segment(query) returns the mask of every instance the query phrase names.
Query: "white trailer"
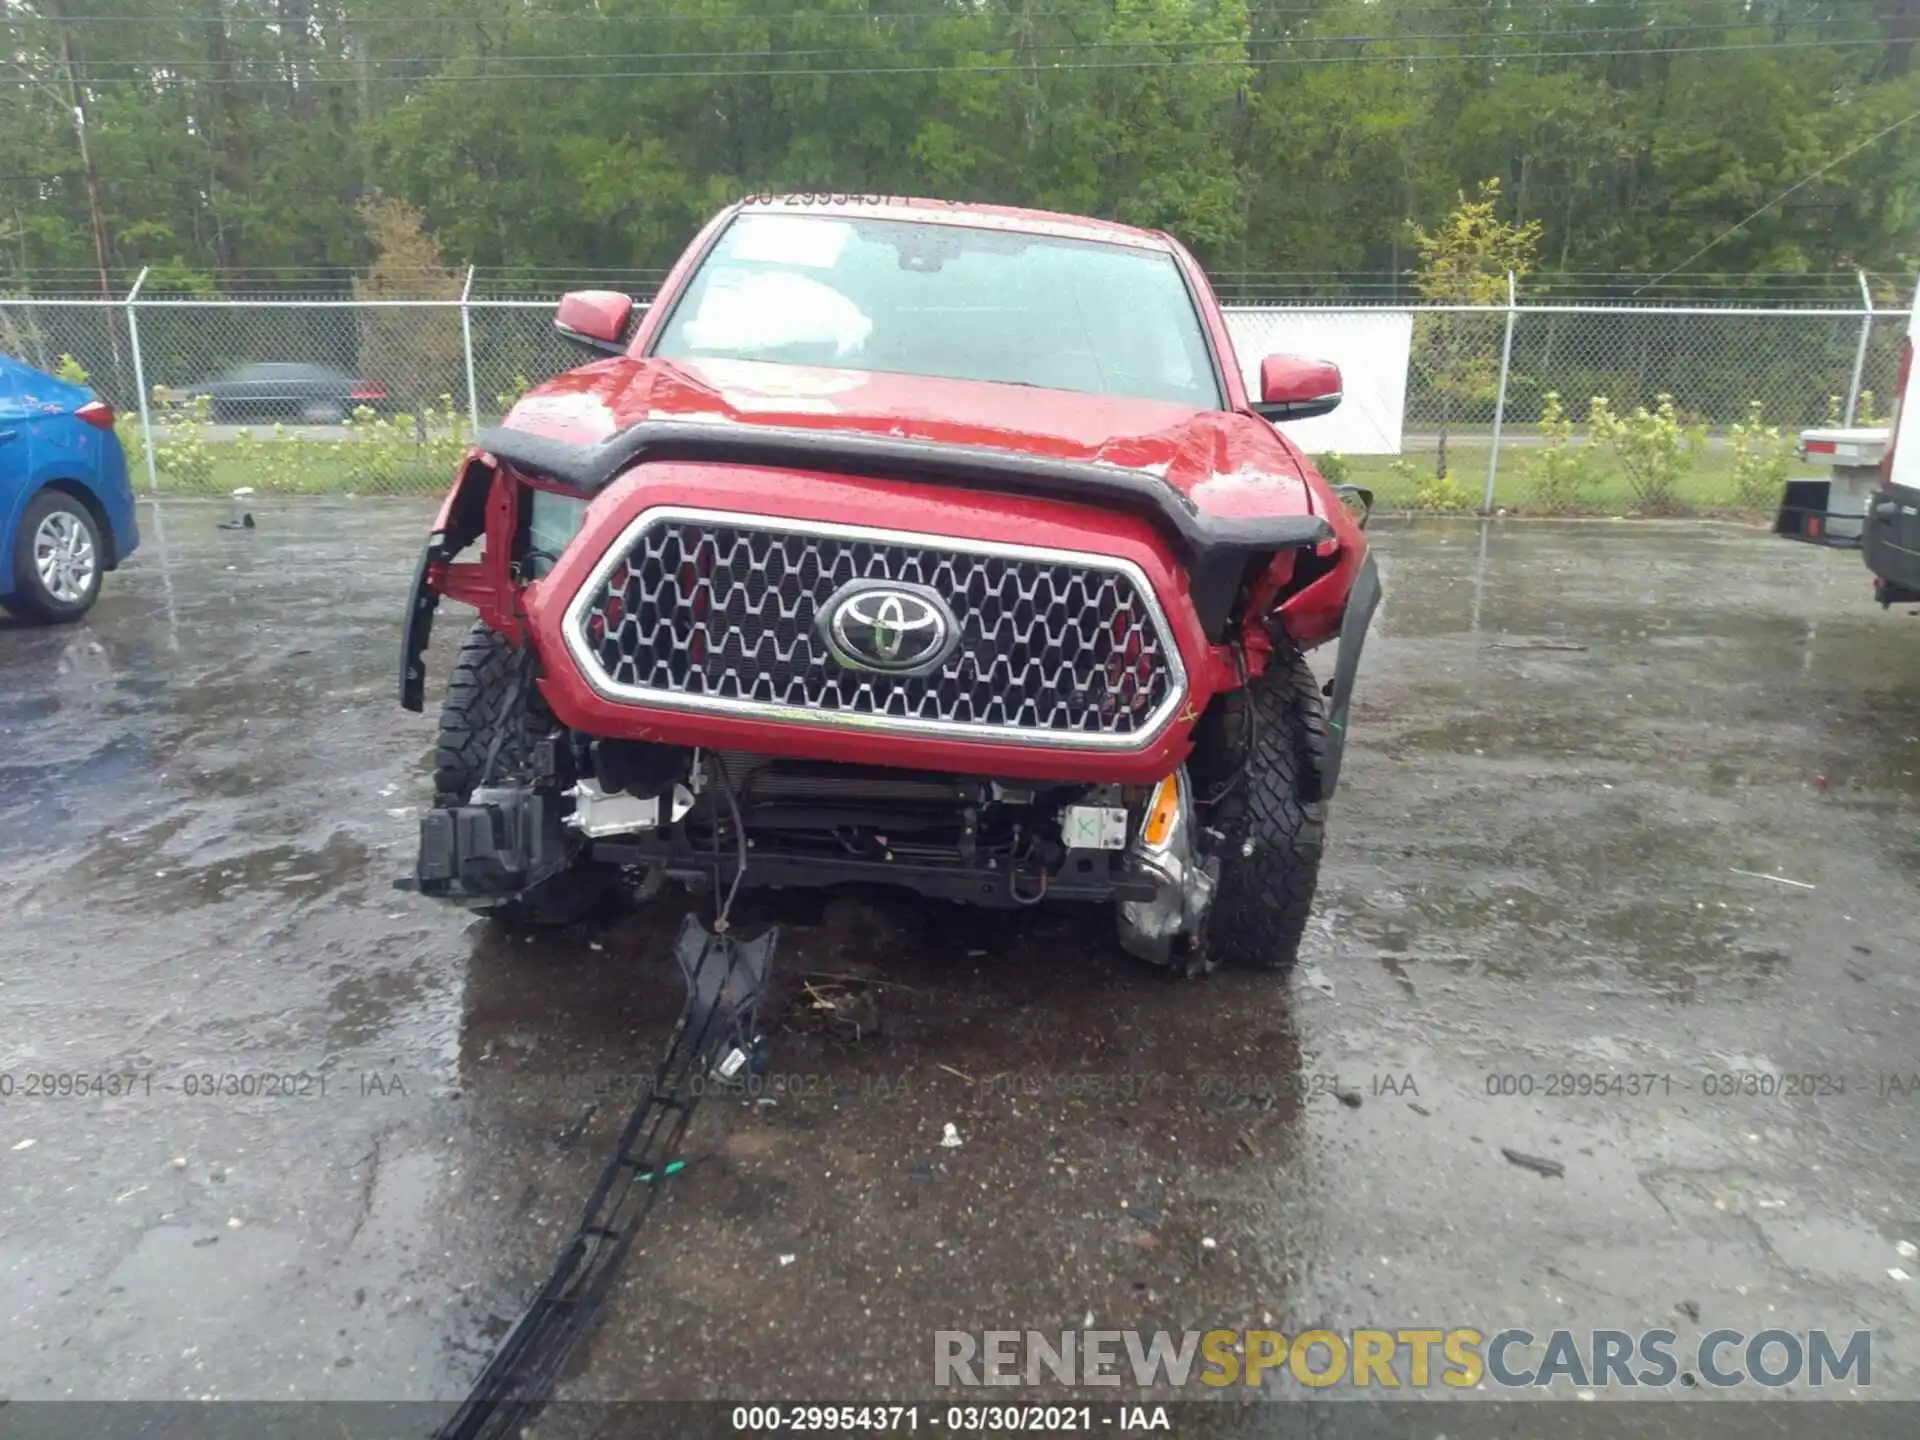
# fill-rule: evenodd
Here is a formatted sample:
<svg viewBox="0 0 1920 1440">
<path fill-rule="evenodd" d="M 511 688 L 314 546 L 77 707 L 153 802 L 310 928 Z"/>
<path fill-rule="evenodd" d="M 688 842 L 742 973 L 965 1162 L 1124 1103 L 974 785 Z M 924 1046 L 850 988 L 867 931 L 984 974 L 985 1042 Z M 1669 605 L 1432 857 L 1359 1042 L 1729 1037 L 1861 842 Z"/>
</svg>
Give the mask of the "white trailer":
<svg viewBox="0 0 1920 1440">
<path fill-rule="evenodd" d="M 1891 422 L 1888 428 L 1818 428 L 1802 431 L 1798 452 L 1803 461 L 1823 461 L 1829 466 L 1829 479 L 1790 479 L 1774 528 L 1782 536 L 1809 543 L 1861 551 L 1873 579 L 1875 599 L 1884 605 L 1920 603 L 1920 441 L 1910 437 L 1905 448 L 1900 445 L 1903 417 L 1920 409 L 1920 376 L 1912 365 L 1916 340 L 1920 335 L 1920 294 L 1918 290 L 1902 348 Z"/>
</svg>

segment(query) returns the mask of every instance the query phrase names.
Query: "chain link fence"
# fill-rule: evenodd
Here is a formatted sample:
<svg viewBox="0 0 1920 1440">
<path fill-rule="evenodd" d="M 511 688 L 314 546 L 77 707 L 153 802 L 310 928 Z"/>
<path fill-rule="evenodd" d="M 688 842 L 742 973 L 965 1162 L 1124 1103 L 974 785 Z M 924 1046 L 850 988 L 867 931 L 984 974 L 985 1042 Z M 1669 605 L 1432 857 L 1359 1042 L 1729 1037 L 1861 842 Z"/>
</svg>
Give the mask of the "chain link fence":
<svg viewBox="0 0 1920 1440">
<path fill-rule="evenodd" d="M 1324 473 L 1372 488 L 1381 512 L 1567 514 L 1772 514 L 1787 476 L 1805 471 L 1792 453 L 1801 429 L 1820 425 L 1884 425 L 1907 316 L 1906 307 L 1833 309 L 1521 304 L 1510 308 L 1413 307 L 1411 341 L 1398 455 L 1318 455 Z M 1229 310 L 1237 347 L 1249 355 L 1282 348 L 1290 320 L 1353 320 L 1383 313 L 1379 307 L 1302 306 Z"/>
<path fill-rule="evenodd" d="M 1309 303 L 1228 308 L 1227 321 L 1244 364 L 1288 345 L 1306 323 L 1323 335 L 1357 334 L 1386 314 L 1411 318 L 1411 344 L 1385 364 L 1405 367 L 1403 409 L 1384 454 L 1318 455 L 1328 477 L 1370 486 L 1382 512 L 1499 512 L 1537 514 L 1764 513 L 1776 503 L 1800 428 L 1826 423 L 1883 423 L 1907 312 L 1902 308 L 1752 308 L 1533 304 L 1481 309 Z M 121 300 L 0 299 L 0 347 L 42 369 L 79 374 L 118 410 L 133 473 L 162 494 L 223 495 L 243 485 L 261 492 L 428 495 L 443 492 L 475 429 L 494 423 L 528 387 L 581 362 L 582 354 L 553 331 L 551 300 L 495 299 L 361 301 L 335 297 L 141 298 Z"/>
</svg>

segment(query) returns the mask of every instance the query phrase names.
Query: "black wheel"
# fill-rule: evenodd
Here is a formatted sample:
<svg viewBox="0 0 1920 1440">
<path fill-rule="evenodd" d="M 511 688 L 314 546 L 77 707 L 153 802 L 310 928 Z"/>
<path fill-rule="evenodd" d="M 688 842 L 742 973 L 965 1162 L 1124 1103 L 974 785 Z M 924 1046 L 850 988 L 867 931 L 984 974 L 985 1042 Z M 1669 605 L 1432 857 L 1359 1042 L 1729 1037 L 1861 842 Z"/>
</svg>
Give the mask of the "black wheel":
<svg viewBox="0 0 1920 1440">
<path fill-rule="evenodd" d="M 28 502 L 13 543 L 14 593 L 7 598 L 7 607 L 22 619 L 39 623 L 63 623 L 78 620 L 91 609 L 99 593 L 105 558 L 104 547 L 97 525 L 84 503 L 63 491 L 45 489 Z"/>
<path fill-rule="evenodd" d="M 530 762 L 533 743 L 545 732 L 548 720 L 531 677 L 517 684 L 522 654 L 483 622 L 476 622 L 459 652 L 441 711 L 434 777 L 436 806 L 466 804 L 488 771 L 489 752 L 494 750 L 492 776 L 497 781 L 521 773 Z M 509 924 L 549 927 L 573 924 L 595 910 L 613 889 L 618 872 L 578 859 L 572 868 L 483 911 Z"/>
<path fill-rule="evenodd" d="M 1203 805 L 1200 823 L 1221 863 L 1218 884 L 1207 918 L 1206 961 L 1285 973 L 1293 967 L 1312 906 L 1322 853 L 1325 809 L 1320 787 L 1328 734 L 1321 692 L 1303 656 L 1289 650 L 1276 650 L 1263 674 L 1240 691 L 1221 697 L 1203 719 L 1189 771 Z"/>
</svg>

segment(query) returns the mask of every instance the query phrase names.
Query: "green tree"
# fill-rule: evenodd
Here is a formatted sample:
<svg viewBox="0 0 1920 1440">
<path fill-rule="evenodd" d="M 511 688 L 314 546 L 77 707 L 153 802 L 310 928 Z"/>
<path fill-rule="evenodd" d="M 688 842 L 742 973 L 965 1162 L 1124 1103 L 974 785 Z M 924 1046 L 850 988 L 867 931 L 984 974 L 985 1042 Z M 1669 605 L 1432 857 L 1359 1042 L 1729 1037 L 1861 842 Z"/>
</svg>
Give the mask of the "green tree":
<svg viewBox="0 0 1920 1440">
<path fill-rule="evenodd" d="M 93 209 L 117 286 L 150 265 L 149 289 L 271 287 L 344 292 L 375 246 L 359 204 L 376 186 L 414 206 L 453 262 L 605 273 L 654 271 L 670 262 L 698 223 L 742 186 L 878 190 L 1083 210 L 1174 230 L 1214 269 L 1248 272 L 1241 289 L 1320 287 L 1329 272 L 1402 272 L 1418 260 L 1407 222 L 1443 231 L 1457 195 L 1498 174 L 1505 224 L 1540 224 L 1535 283 L 1583 284 L 1587 272 L 1684 270 L 1669 283 L 1722 292 L 1732 283 L 1695 272 L 1790 274 L 1865 266 L 1906 296 L 1920 221 L 1920 123 L 1893 132 L 1810 180 L 1820 168 L 1920 107 L 1911 0 L 1856 5 L 1797 0 L 1493 0 L 1477 5 L 1410 0 L 805 0 L 48 0 L 0 8 L 8 64 L 0 98 L 0 264 L 40 289 L 98 289 Z M 81 157 L 68 75 L 84 103 L 89 162 Z"/>
<path fill-rule="evenodd" d="M 1540 222 L 1511 223 L 1500 218 L 1501 183 L 1497 177 L 1484 180 L 1472 200 L 1462 192 L 1447 219 L 1432 232 L 1410 221 L 1407 229 L 1418 256 L 1415 284 L 1421 298 L 1437 305 L 1484 306 L 1506 303 L 1511 282 L 1531 271 L 1543 228 Z M 1497 387 L 1501 333 L 1490 317 L 1440 311 L 1423 316 L 1414 364 L 1441 402 L 1435 478 L 1447 479 L 1450 423 L 1457 408 L 1492 398 Z"/>
<path fill-rule="evenodd" d="M 360 312 L 360 366 L 363 378 L 380 383 L 415 416 L 416 428 L 423 428 L 425 411 L 438 399 L 463 388 L 463 340 L 455 309 L 371 308 Z M 425 230 L 420 212 L 407 201 L 375 191 L 359 207 L 376 252 L 366 274 L 353 282 L 355 298 L 371 301 L 457 299 L 463 286 L 461 274 L 443 263 L 438 242 Z"/>
</svg>

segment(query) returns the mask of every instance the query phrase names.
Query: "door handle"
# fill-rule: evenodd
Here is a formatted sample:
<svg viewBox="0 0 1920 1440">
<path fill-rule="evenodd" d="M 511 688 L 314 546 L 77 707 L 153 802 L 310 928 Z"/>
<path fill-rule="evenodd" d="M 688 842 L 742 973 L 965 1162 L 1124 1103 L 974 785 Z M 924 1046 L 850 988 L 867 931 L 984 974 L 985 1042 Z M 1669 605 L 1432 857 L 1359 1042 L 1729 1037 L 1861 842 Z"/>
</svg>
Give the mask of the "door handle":
<svg viewBox="0 0 1920 1440">
<path fill-rule="evenodd" d="M 10 428 L 8 429 L 0 430 L 0 443 L 11 441 L 17 437 L 17 431 Z"/>
</svg>

